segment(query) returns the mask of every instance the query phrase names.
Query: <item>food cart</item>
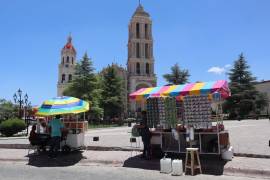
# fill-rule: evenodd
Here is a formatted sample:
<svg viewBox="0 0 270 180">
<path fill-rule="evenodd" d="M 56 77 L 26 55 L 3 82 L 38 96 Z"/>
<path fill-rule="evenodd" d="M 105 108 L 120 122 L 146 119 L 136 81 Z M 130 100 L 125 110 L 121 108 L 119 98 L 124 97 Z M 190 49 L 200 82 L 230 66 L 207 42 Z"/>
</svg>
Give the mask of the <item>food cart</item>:
<svg viewBox="0 0 270 180">
<path fill-rule="evenodd" d="M 68 132 L 65 140 L 63 141 L 62 141 L 61 145 L 64 150 L 65 151 L 76 150 L 81 149 L 85 147 L 84 141 L 85 139 L 85 134 L 88 128 L 88 122 L 84 120 L 78 120 L 78 117 L 74 116 L 65 116 L 67 117 L 63 117 L 62 121 L 67 132 Z"/>
<path fill-rule="evenodd" d="M 59 115 L 63 115 L 62 121 L 64 125 L 66 131 L 66 135 L 64 139 L 61 143 L 61 147 L 62 151 L 67 151 L 81 149 L 84 147 L 84 142 L 85 132 L 87 131 L 88 127 L 88 122 L 84 120 L 86 118 L 81 119 L 78 115 L 79 113 L 83 113 L 89 110 L 89 103 L 87 102 L 74 97 L 62 96 L 63 97 L 58 97 L 54 98 L 44 101 L 42 105 L 38 108 L 36 115 L 46 117 L 46 121 L 50 121 L 51 118 L 52 120 L 52 116 Z"/>
<path fill-rule="evenodd" d="M 162 150 L 164 152 L 185 153 L 187 147 L 198 147 L 200 154 L 213 154 L 220 155 L 223 153 L 227 152 L 230 147 L 229 134 L 223 125 L 222 104 L 223 100 L 230 96 L 230 92 L 227 81 L 223 80 L 218 80 L 220 81 L 208 82 L 191 83 L 183 85 L 178 85 L 144 88 L 140 89 L 130 95 L 130 99 L 136 101 L 145 101 L 147 113 L 147 123 L 152 133 L 152 137 L 151 142 L 152 146 L 159 146 Z"/>
</svg>

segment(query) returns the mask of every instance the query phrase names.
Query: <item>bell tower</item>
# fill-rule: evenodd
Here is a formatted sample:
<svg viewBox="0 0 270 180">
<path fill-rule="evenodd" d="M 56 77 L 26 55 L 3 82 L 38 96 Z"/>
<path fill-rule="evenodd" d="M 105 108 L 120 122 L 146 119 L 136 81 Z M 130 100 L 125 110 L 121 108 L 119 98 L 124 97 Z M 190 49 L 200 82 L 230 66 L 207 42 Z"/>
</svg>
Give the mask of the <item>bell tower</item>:
<svg viewBox="0 0 270 180">
<path fill-rule="evenodd" d="M 152 32 L 152 21 L 149 14 L 145 12 L 143 7 L 139 2 L 139 4 L 130 21 L 128 29 L 129 29 L 128 46 L 128 58 L 127 62 L 128 76 L 128 84 L 129 94 L 141 88 L 148 87 L 156 86 L 156 77 L 154 71 L 153 43 Z M 134 113 L 136 111 L 145 109 L 145 104 L 141 103 L 130 102 L 129 105 L 130 111 Z"/>
<path fill-rule="evenodd" d="M 57 96 L 62 96 L 64 90 L 72 80 L 75 72 L 76 60 L 76 51 L 72 43 L 72 39 L 71 35 L 69 35 L 67 41 L 67 42 L 61 51 L 61 56 L 60 63 L 58 66 L 58 77 L 57 92 Z"/>
</svg>

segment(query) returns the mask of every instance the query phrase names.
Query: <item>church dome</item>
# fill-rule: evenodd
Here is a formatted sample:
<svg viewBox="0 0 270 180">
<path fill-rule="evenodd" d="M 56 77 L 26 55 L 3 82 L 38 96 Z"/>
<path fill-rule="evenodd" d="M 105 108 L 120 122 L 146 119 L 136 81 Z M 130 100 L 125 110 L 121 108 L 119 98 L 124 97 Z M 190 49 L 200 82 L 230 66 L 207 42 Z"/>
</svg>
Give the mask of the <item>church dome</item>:
<svg viewBox="0 0 270 180">
<path fill-rule="evenodd" d="M 136 16 L 141 16 L 150 17 L 149 13 L 145 12 L 143 7 L 140 3 L 133 15 L 133 17 Z"/>
<path fill-rule="evenodd" d="M 63 48 L 62 51 L 65 50 L 70 50 L 75 53 L 76 53 L 76 51 L 72 43 L 72 37 L 70 36 L 69 35 L 68 40 L 66 44 Z"/>
</svg>

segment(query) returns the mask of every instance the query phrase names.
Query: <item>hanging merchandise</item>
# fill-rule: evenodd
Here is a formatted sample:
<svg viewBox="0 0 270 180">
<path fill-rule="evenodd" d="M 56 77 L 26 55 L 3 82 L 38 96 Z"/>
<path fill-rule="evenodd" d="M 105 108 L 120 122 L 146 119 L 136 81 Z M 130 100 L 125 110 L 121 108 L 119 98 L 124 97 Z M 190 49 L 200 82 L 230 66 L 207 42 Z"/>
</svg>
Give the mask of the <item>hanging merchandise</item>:
<svg viewBox="0 0 270 180">
<path fill-rule="evenodd" d="M 183 122 L 182 122 L 184 114 L 183 115 L 184 112 L 183 101 L 177 100 L 176 98 L 176 107 L 177 119 L 178 123 L 183 124 Z"/>
<path fill-rule="evenodd" d="M 197 96 L 185 96 L 184 99 L 184 119 L 185 125 L 192 126 L 196 129 L 201 129 L 199 128 L 207 129 L 212 127 L 211 120 L 211 103 L 209 100 L 207 95 L 199 95 Z"/>
<path fill-rule="evenodd" d="M 166 97 L 168 98 L 159 97 L 155 97 L 157 98 L 148 98 L 146 102 L 147 102 L 147 114 L 148 122 L 147 122 L 149 127 L 155 127 L 155 128 L 159 125 L 164 129 L 166 129 L 175 128 L 178 121 L 177 118 L 176 102 L 176 98 L 172 97 L 174 98 Z"/>
</svg>

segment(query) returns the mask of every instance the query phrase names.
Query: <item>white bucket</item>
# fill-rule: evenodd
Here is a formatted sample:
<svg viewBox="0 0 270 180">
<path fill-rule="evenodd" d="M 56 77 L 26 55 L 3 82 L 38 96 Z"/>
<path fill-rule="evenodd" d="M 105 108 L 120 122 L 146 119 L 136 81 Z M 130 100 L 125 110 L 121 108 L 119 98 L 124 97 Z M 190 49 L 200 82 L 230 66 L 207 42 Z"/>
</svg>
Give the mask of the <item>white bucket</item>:
<svg viewBox="0 0 270 180">
<path fill-rule="evenodd" d="M 234 151 L 232 145 L 229 149 L 223 152 L 222 151 L 221 157 L 222 155 L 222 159 L 229 161 L 231 161 L 232 160 Z"/>
<path fill-rule="evenodd" d="M 173 160 L 172 163 L 172 175 L 175 176 L 181 176 L 183 173 L 182 160 Z"/>
<path fill-rule="evenodd" d="M 160 161 L 160 172 L 162 173 L 166 173 L 167 174 L 171 173 L 172 169 L 172 162 L 170 158 L 162 158 Z"/>
</svg>

